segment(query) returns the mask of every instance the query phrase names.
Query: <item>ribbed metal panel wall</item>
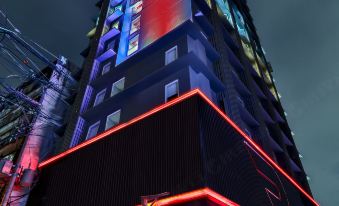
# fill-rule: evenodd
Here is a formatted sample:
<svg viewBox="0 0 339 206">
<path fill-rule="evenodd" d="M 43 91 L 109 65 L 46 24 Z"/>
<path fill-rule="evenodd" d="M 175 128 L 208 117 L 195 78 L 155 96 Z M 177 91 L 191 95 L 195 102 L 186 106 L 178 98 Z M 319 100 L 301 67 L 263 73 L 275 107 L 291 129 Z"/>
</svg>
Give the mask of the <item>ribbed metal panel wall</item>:
<svg viewBox="0 0 339 206">
<path fill-rule="evenodd" d="M 302 198 L 297 190 L 287 180 L 271 167 L 244 142 L 244 138 L 209 105 L 197 95 L 178 104 L 150 116 L 99 141 L 87 146 L 48 166 L 41 171 L 40 179 L 30 196 L 28 205 L 120 205 L 132 206 L 140 203 L 140 196 L 165 192 L 169 192 L 174 195 L 204 187 L 208 187 L 243 206 L 306 206 L 311 204 Z"/>
<path fill-rule="evenodd" d="M 300 206 L 305 205 L 312 205 L 309 201 L 300 196 L 299 191 L 284 177 L 269 165 L 247 145 L 242 136 L 229 124 L 211 107 L 205 102 L 201 100 L 199 108 L 200 113 L 199 116 L 200 120 L 201 142 L 203 150 L 204 166 L 204 173 L 206 184 L 208 187 L 243 206 L 269 206 L 273 205 L 278 206 L 296 205 Z M 268 192 L 268 190 L 278 197 L 278 199 Z"/>
<path fill-rule="evenodd" d="M 171 194 L 177 194 L 203 187 L 201 176 L 202 170 L 201 154 L 199 140 L 198 113 L 197 102 L 199 97 L 195 97 L 151 116 L 100 141 L 86 147 L 43 169 L 38 184 L 30 196 L 29 205 L 120 205 L 133 205 L 140 204 L 140 196 L 165 192 L 171 192 Z"/>
</svg>

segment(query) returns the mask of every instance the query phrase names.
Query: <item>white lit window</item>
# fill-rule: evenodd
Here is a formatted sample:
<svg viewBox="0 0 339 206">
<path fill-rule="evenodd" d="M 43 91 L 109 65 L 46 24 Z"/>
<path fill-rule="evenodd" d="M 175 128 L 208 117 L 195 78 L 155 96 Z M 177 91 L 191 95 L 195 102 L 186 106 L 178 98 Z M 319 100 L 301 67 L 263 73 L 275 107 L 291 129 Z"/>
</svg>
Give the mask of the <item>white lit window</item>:
<svg viewBox="0 0 339 206">
<path fill-rule="evenodd" d="M 165 56 L 165 65 L 166 65 L 174 61 L 178 58 L 178 55 L 177 46 L 174 47 L 166 51 Z"/>
<path fill-rule="evenodd" d="M 95 136 L 96 135 L 97 135 L 99 129 L 100 123 L 100 121 L 97 122 L 89 127 L 86 138 L 86 140 L 90 138 Z"/>
<path fill-rule="evenodd" d="M 176 80 L 170 83 L 165 86 L 165 100 L 166 102 L 177 97 L 178 97 L 179 93 L 179 84 L 178 80 Z"/>
<path fill-rule="evenodd" d="M 113 84 L 112 86 L 111 97 L 115 95 L 124 90 L 125 78 L 125 77 L 121 79 L 114 83 Z"/>
<path fill-rule="evenodd" d="M 101 103 L 101 101 L 102 103 L 105 97 L 106 91 L 106 89 L 105 89 L 101 91 L 96 95 L 96 96 L 95 100 L 94 105 L 95 106 Z"/>
<path fill-rule="evenodd" d="M 134 36 L 134 37 L 130 39 L 128 48 L 128 52 L 127 55 L 131 55 L 133 53 L 138 50 L 139 44 L 139 35 L 138 35 Z"/>
<path fill-rule="evenodd" d="M 113 113 L 108 116 L 107 117 L 105 129 L 106 130 L 120 123 L 120 120 L 121 110 L 119 110 Z"/>
<path fill-rule="evenodd" d="M 103 75 L 108 72 L 110 71 L 111 62 L 109 62 L 103 66 L 102 71 L 102 75 Z"/>
<path fill-rule="evenodd" d="M 136 14 L 139 13 L 142 9 L 143 1 L 141 0 L 139 1 L 138 1 L 134 4 L 131 6 L 132 12 L 132 14 Z"/>
<path fill-rule="evenodd" d="M 131 27 L 130 34 L 132 34 L 140 29 L 140 16 L 136 17 L 132 22 Z"/>
</svg>

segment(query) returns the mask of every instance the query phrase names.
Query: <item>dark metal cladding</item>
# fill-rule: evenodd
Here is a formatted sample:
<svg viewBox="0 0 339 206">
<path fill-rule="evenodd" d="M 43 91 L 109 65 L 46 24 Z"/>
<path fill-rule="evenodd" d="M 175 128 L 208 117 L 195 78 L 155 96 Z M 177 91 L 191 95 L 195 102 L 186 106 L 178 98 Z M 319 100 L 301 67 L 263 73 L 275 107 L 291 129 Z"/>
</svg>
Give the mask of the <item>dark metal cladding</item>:
<svg viewBox="0 0 339 206">
<path fill-rule="evenodd" d="M 79 150 L 43 168 L 38 182 L 30 196 L 28 205 L 130 205 L 140 204 L 140 196 L 168 192 L 174 195 L 202 188 L 208 187 L 231 200 L 243 206 L 272 206 L 271 202 L 278 206 L 289 205 L 310 205 L 312 204 L 301 199 L 300 194 L 289 182 L 271 167 L 244 142 L 244 138 L 209 105 L 199 96 L 194 96 L 175 105 L 160 111 Z M 192 205 L 211 205 L 200 202 Z"/>
</svg>

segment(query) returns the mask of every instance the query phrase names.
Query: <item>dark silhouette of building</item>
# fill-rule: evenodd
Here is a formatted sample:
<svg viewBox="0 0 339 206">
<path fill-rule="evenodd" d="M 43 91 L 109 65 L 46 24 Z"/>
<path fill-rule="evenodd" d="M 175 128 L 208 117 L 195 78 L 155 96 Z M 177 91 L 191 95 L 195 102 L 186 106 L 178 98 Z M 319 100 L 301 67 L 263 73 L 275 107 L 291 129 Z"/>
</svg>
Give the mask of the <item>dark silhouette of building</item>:
<svg viewBox="0 0 339 206">
<path fill-rule="evenodd" d="M 40 163 L 41 173 L 37 184 L 30 195 L 29 205 L 231 205 L 318 205 L 312 197 L 303 168 L 272 77 L 272 67 L 266 59 L 254 26 L 245 0 L 103 0 L 96 5 L 101 8 L 95 28 L 89 33 L 90 46 L 81 53 L 86 59 L 77 97 L 59 149 L 59 154 Z"/>
</svg>

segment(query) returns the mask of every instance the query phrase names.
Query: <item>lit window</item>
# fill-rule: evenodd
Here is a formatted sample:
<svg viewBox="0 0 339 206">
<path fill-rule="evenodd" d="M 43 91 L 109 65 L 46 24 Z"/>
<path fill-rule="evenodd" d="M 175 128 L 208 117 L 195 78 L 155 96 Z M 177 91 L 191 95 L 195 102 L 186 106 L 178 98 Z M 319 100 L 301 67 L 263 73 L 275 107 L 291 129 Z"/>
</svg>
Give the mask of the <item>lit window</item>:
<svg viewBox="0 0 339 206">
<path fill-rule="evenodd" d="M 178 58 L 178 55 L 177 46 L 174 47 L 166 51 L 165 56 L 165 65 L 166 65 L 174 61 Z"/>
<path fill-rule="evenodd" d="M 212 7 L 211 0 L 205 0 L 205 1 L 208 5 L 211 9 Z"/>
<path fill-rule="evenodd" d="M 218 12 L 219 15 L 223 15 L 232 26 L 233 27 L 234 27 L 234 23 L 233 22 L 230 8 L 227 0 L 216 0 Z"/>
<path fill-rule="evenodd" d="M 111 25 L 111 29 L 115 28 L 115 29 L 119 30 L 120 21 L 118 20 L 112 23 L 114 24 Z"/>
<path fill-rule="evenodd" d="M 132 22 L 131 27 L 130 34 L 132 34 L 140 29 L 140 16 L 136 17 Z"/>
<path fill-rule="evenodd" d="M 98 132 L 100 124 L 100 121 L 97 122 L 89 127 L 86 138 L 86 140 L 90 138 L 95 136 Z"/>
<path fill-rule="evenodd" d="M 129 43 L 128 52 L 127 54 L 130 55 L 138 50 L 139 44 L 139 35 L 138 35 L 134 36 L 134 37 L 130 39 Z"/>
<path fill-rule="evenodd" d="M 105 25 L 102 31 L 102 35 L 106 34 L 109 30 L 110 29 L 108 25 Z"/>
<path fill-rule="evenodd" d="M 98 105 L 98 104 L 102 103 L 105 97 L 106 91 L 106 89 L 105 89 L 101 91 L 96 95 L 96 96 L 94 104 L 94 106 Z"/>
<path fill-rule="evenodd" d="M 119 10 L 122 11 L 122 5 L 121 4 L 117 6 L 114 8 L 114 12 L 115 11 Z"/>
<path fill-rule="evenodd" d="M 245 22 L 243 17 L 241 13 L 235 5 L 234 4 L 234 8 L 235 18 L 238 30 L 241 37 L 247 39 L 245 40 L 249 41 L 249 38 Z"/>
<path fill-rule="evenodd" d="M 102 75 L 103 75 L 108 72 L 110 71 L 111 62 L 109 62 L 103 66 L 102 71 Z"/>
<path fill-rule="evenodd" d="M 125 78 L 123 78 L 117 81 L 118 82 L 113 83 L 111 94 L 111 97 L 115 95 L 124 90 Z"/>
<path fill-rule="evenodd" d="M 105 129 L 106 130 L 114 126 L 115 126 L 120 123 L 120 118 L 121 110 L 119 110 L 113 113 L 108 116 L 107 117 Z"/>
<path fill-rule="evenodd" d="M 114 7 L 110 5 L 108 9 L 107 16 L 108 16 L 112 15 L 115 11 L 119 10 L 122 11 L 122 5 L 120 4 L 121 5 L 114 6 Z"/>
<path fill-rule="evenodd" d="M 142 9 L 142 4 L 143 4 L 142 0 L 141 0 L 139 1 L 138 1 L 131 6 L 132 12 L 132 14 L 136 14 L 140 12 Z"/>
<path fill-rule="evenodd" d="M 179 84 L 178 80 L 176 80 L 170 83 L 165 86 L 165 100 L 166 102 L 171 100 L 177 97 L 178 97 L 179 93 Z"/>
</svg>

